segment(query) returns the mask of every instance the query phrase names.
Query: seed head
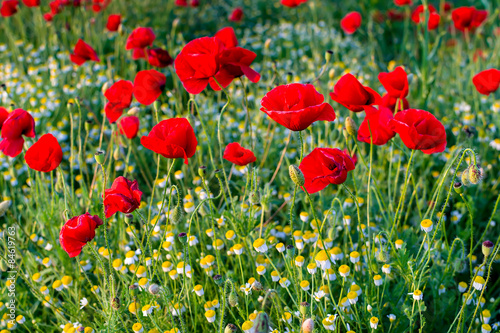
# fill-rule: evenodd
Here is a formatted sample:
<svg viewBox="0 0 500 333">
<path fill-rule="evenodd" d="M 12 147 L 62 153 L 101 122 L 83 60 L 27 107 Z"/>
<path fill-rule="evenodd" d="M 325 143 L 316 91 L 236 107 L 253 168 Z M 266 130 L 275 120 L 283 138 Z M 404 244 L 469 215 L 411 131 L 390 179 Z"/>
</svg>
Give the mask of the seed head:
<svg viewBox="0 0 500 333">
<path fill-rule="evenodd" d="M 492 242 L 488 240 L 482 243 L 482 252 L 485 257 L 488 257 L 491 253 L 494 246 L 493 242 Z"/>
<path fill-rule="evenodd" d="M 148 289 L 151 294 L 153 295 L 157 295 L 159 293 L 160 289 L 159 285 L 155 284 L 151 284 Z"/>
</svg>

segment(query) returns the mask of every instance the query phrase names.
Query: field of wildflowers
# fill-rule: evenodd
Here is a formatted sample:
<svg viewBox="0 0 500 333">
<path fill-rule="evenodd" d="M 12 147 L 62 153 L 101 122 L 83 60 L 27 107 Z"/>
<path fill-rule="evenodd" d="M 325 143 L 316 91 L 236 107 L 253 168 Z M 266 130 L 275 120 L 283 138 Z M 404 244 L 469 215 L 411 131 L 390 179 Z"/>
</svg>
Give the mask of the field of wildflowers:
<svg viewBox="0 0 500 333">
<path fill-rule="evenodd" d="M 401 332 L 489 333 L 500 329 L 500 230 L 498 226 L 500 193 L 500 9 L 499 0 L 361 0 L 357 1 L 307 0 L 0 0 L 0 278 L 0 332 L 130 332 L 169 333 L 210 332 L 224 333 Z"/>
</svg>

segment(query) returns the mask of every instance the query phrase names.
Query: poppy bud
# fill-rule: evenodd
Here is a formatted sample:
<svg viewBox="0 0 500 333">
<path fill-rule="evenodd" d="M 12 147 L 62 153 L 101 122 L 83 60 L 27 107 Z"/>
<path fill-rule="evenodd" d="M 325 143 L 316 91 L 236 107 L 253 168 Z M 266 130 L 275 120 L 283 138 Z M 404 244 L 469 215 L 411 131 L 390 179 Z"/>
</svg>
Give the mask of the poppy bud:
<svg viewBox="0 0 500 333">
<path fill-rule="evenodd" d="M 89 119 L 90 120 L 86 120 L 84 124 L 84 127 L 87 132 L 90 131 L 91 127 L 92 129 L 93 120 Z"/>
<path fill-rule="evenodd" d="M 0 204 L 0 217 L 4 216 L 10 206 L 11 202 L 10 200 L 5 200 L 7 201 L 2 201 Z"/>
<path fill-rule="evenodd" d="M 187 242 L 187 234 L 184 232 L 178 234 L 178 238 L 181 243 L 182 244 L 186 244 Z"/>
<path fill-rule="evenodd" d="M 327 50 L 325 54 L 325 59 L 327 63 L 330 61 L 333 53 L 333 51 L 329 50 Z"/>
<path fill-rule="evenodd" d="M 383 249 L 382 249 L 378 251 L 376 255 L 376 259 L 380 262 L 387 262 L 389 259 L 389 254 Z"/>
<path fill-rule="evenodd" d="M 269 316 L 264 312 L 259 312 L 256 318 L 255 323 L 255 328 L 254 332 L 257 333 L 268 333 L 269 331 Z"/>
<path fill-rule="evenodd" d="M 353 119 L 350 117 L 346 117 L 345 122 L 345 127 L 348 133 L 352 136 L 356 136 L 357 134 L 357 126 Z"/>
<path fill-rule="evenodd" d="M 461 181 L 464 186 L 469 186 L 471 184 L 469 180 L 469 168 L 468 168 L 464 170 L 461 175 Z"/>
<path fill-rule="evenodd" d="M 234 333 L 238 331 L 238 329 L 236 325 L 229 323 L 231 324 L 228 324 L 225 328 L 224 333 Z"/>
<path fill-rule="evenodd" d="M 299 309 L 301 314 L 305 316 L 305 315 L 307 312 L 310 305 L 308 302 L 302 302 L 300 305 Z"/>
<path fill-rule="evenodd" d="M 453 186 L 454 189 L 456 193 L 460 194 L 463 193 L 463 187 L 461 182 L 455 182 Z"/>
<path fill-rule="evenodd" d="M 468 169 L 468 178 L 471 184 L 478 184 L 481 180 L 483 176 L 483 170 L 476 165 L 470 165 Z"/>
<path fill-rule="evenodd" d="M 289 174 L 292 181 L 298 186 L 302 186 L 305 184 L 305 180 L 304 176 L 302 172 L 298 167 L 294 165 L 290 165 L 289 168 Z"/>
<path fill-rule="evenodd" d="M 220 286 L 222 285 L 224 281 L 223 282 L 222 276 L 217 274 L 218 275 L 214 275 L 213 279 L 216 284 Z"/>
<path fill-rule="evenodd" d="M 314 322 L 312 319 L 308 318 L 302 324 L 302 332 L 305 333 L 312 333 L 314 329 Z"/>
<path fill-rule="evenodd" d="M 238 297 L 236 293 L 233 292 L 232 291 L 228 297 L 228 302 L 232 308 L 238 305 Z"/>
<path fill-rule="evenodd" d="M 120 156 L 120 151 L 118 147 L 116 147 L 113 153 L 113 156 L 114 160 L 119 160 Z"/>
<path fill-rule="evenodd" d="M 260 203 L 260 196 L 258 191 L 252 191 L 252 192 L 249 199 L 251 203 L 255 205 Z"/>
<path fill-rule="evenodd" d="M 139 112 L 139 108 L 137 107 L 132 107 L 132 108 L 128 110 L 127 114 L 130 115 L 136 116 Z"/>
<path fill-rule="evenodd" d="M 269 49 L 271 43 L 271 39 L 267 39 L 265 42 L 264 47 L 265 49 Z"/>
<path fill-rule="evenodd" d="M 104 95 L 107 90 L 108 90 L 110 86 L 109 82 L 105 82 L 102 87 L 101 91 L 103 95 Z"/>
<path fill-rule="evenodd" d="M 180 20 L 181 19 L 177 18 L 173 20 L 172 24 L 172 28 L 175 29 L 178 25 L 180 21 Z"/>
<path fill-rule="evenodd" d="M 332 80 L 335 76 L 335 69 L 333 68 L 331 69 L 330 70 L 328 74 L 329 75 L 329 79 L 330 79 Z"/>
<path fill-rule="evenodd" d="M 198 169 L 198 173 L 201 178 L 204 178 L 206 174 L 206 171 L 207 167 L 205 166 L 200 166 Z"/>
<path fill-rule="evenodd" d="M 178 203 L 174 209 L 170 216 L 170 218 L 173 224 L 177 224 L 178 223 L 182 220 L 183 216 L 183 211 L 180 205 Z"/>
<path fill-rule="evenodd" d="M 97 150 L 95 154 L 95 159 L 98 164 L 103 165 L 105 161 L 105 155 L 104 151 L 100 150 Z"/>
<path fill-rule="evenodd" d="M 120 299 L 118 297 L 114 297 L 112 300 L 112 308 L 116 310 L 119 310 L 120 306 Z"/>
<path fill-rule="evenodd" d="M 492 241 L 487 240 L 482 243 L 482 252 L 485 257 L 488 257 L 491 253 L 494 245 Z"/>
<path fill-rule="evenodd" d="M 151 284 L 148 289 L 151 294 L 153 295 L 157 295 L 159 293 L 160 289 L 160 287 L 156 284 Z"/>
<path fill-rule="evenodd" d="M 129 292 L 132 297 L 136 297 L 138 293 L 138 286 L 134 284 L 129 287 Z"/>
<path fill-rule="evenodd" d="M 257 281 L 255 281 L 252 285 L 252 289 L 256 291 L 262 291 L 263 289 L 263 287 L 261 283 Z"/>
</svg>

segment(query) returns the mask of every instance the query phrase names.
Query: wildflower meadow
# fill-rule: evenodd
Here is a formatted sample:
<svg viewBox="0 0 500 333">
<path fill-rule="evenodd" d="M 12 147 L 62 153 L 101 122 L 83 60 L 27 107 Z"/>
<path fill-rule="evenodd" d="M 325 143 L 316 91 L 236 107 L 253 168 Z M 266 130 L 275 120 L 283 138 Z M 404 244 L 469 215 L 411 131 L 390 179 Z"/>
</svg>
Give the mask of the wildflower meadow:
<svg viewBox="0 0 500 333">
<path fill-rule="evenodd" d="M 487 333 L 500 330 L 500 52 L 500 0 L 0 0 L 0 332 L 171 333 L 311 333 L 412 332 Z"/>
</svg>

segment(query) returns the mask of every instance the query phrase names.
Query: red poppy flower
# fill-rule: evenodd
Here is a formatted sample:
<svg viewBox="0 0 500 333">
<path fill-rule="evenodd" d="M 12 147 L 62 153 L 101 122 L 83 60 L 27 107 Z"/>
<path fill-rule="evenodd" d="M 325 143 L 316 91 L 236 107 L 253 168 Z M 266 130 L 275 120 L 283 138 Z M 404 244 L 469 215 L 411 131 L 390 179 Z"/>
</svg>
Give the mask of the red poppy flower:
<svg viewBox="0 0 500 333">
<path fill-rule="evenodd" d="M 192 0 L 191 3 L 191 7 L 195 8 L 199 6 L 200 3 L 199 0 Z"/>
<path fill-rule="evenodd" d="M 347 34 L 352 34 L 357 31 L 357 29 L 361 26 L 362 18 L 360 13 L 358 12 L 349 12 L 340 22 L 342 30 Z"/>
<path fill-rule="evenodd" d="M 430 13 L 428 23 L 428 30 L 434 30 L 439 26 L 440 20 L 440 15 L 436 13 Z"/>
<path fill-rule="evenodd" d="M 242 20 L 243 16 L 243 11 L 241 7 L 236 7 L 229 16 L 229 21 L 235 22 L 239 22 Z"/>
<path fill-rule="evenodd" d="M 50 13 L 47 13 L 43 14 L 43 17 L 46 22 L 50 22 L 52 21 L 54 16 L 53 14 L 49 12 Z"/>
<path fill-rule="evenodd" d="M 9 113 L 7 109 L 3 107 L 0 107 L 0 131 L 1 129 L 3 124 L 8 117 L 9 115 Z"/>
<path fill-rule="evenodd" d="M 347 149 L 345 149 L 341 151 L 343 152 L 347 155 L 351 157 L 351 159 L 356 167 L 358 159 L 357 156 L 357 154 L 355 153 L 351 155 Z"/>
<path fill-rule="evenodd" d="M 189 122 L 186 118 L 170 118 L 172 119 L 163 120 L 154 127 L 148 135 L 141 138 L 141 143 L 144 147 L 157 153 L 167 158 L 184 158 L 186 164 L 188 164 L 188 159 L 195 155 L 197 144 L 197 140 L 193 129 Z"/>
<path fill-rule="evenodd" d="M 346 181 L 348 172 L 354 170 L 355 166 L 350 156 L 337 148 L 315 148 L 310 154 L 304 157 L 299 167 L 303 174 L 305 179 L 305 183 L 304 186 L 309 193 L 314 193 L 319 191 L 331 184 L 340 185 Z"/>
<path fill-rule="evenodd" d="M 381 98 L 379 94 L 372 89 L 366 86 L 363 86 L 352 74 L 348 73 L 340 78 L 340 80 L 334 85 L 334 92 L 330 93 L 331 98 L 335 101 L 341 104 L 353 112 L 364 111 L 364 106 L 371 105 L 379 105 Z"/>
<path fill-rule="evenodd" d="M 49 172 L 57 168 L 60 164 L 62 160 L 63 155 L 62 150 L 56 138 L 51 134 L 45 134 L 35 143 L 27 150 L 24 157 L 26 162 L 31 169 L 42 172 Z"/>
<path fill-rule="evenodd" d="M 0 14 L 4 17 L 9 17 L 15 14 L 18 10 L 17 5 L 18 7 L 19 1 L 17 0 L 4 0 L 1 4 L 0 10 Z"/>
<path fill-rule="evenodd" d="M 106 26 L 107 30 L 113 32 L 118 31 L 119 27 L 121 23 L 121 15 L 119 14 L 112 14 L 108 16 L 108 18 Z"/>
<path fill-rule="evenodd" d="M 126 136 L 129 139 L 134 139 L 137 135 L 139 128 L 140 122 L 138 117 L 134 116 L 126 116 L 121 119 L 118 126 L 119 129 L 121 134 Z"/>
<path fill-rule="evenodd" d="M 310 84 L 293 83 L 291 84 L 279 86 L 273 89 L 266 94 L 261 101 L 261 111 L 267 114 L 269 117 L 283 126 L 293 131 L 302 131 L 317 121 L 334 121 L 336 117 L 332 106 L 324 102 L 324 96 L 317 92 L 314 86 Z"/>
<path fill-rule="evenodd" d="M 51 2 L 50 1 L 49 5 L 51 9 L 51 13 L 54 15 L 59 14 L 62 10 L 63 8 L 61 2 L 59 0 L 55 0 Z"/>
<path fill-rule="evenodd" d="M 182 7 L 187 7 L 188 5 L 187 0 L 175 0 L 175 5 Z"/>
<path fill-rule="evenodd" d="M 478 27 L 487 19 L 488 13 L 486 10 L 478 10 L 473 7 L 459 7 L 452 11 L 452 19 L 454 23 L 455 28 L 460 31 L 473 30 Z"/>
<path fill-rule="evenodd" d="M 138 102 L 144 105 L 149 105 L 153 103 L 161 94 L 164 88 L 166 83 L 166 79 L 165 75 L 155 70 L 144 70 L 137 73 L 134 82 L 134 89 L 133 93 Z"/>
<path fill-rule="evenodd" d="M 185 89 L 192 94 L 199 94 L 205 89 L 208 84 L 210 79 L 219 71 L 219 65 L 218 56 L 224 49 L 224 45 L 219 38 L 213 37 L 203 37 L 194 40 L 185 45 L 175 61 L 175 70 Z"/>
<path fill-rule="evenodd" d="M 59 239 L 63 250 L 67 252 L 70 258 L 78 256 L 81 252 L 83 248 L 88 242 L 93 240 L 95 236 L 95 229 L 104 223 L 102 221 L 97 215 L 93 216 L 88 213 L 78 216 L 72 218 L 65 223 L 60 232 Z"/>
<path fill-rule="evenodd" d="M 260 74 L 251 68 L 249 67 L 256 57 L 255 53 L 240 47 L 233 47 L 222 52 L 219 56 L 219 70 L 215 76 L 215 80 L 213 77 L 209 79 L 210 87 L 216 91 L 221 90 L 220 84 L 224 89 L 236 78 L 245 75 L 250 81 L 255 83 L 260 80 Z"/>
<path fill-rule="evenodd" d="M 132 31 L 132 32 L 127 39 L 126 44 L 126 50 L 137 49 L 144 49 L 147 47 L 152 45 L 156 37 L 152 29 L 144 27 L 139 27 Z"/>
<path fill-rule="evenodd" d="M 147 53 L 145 48 L 134 48 L 132 51 L 132 59 L 135 60 L 142 59 L 146 59 L 147 57 Z"/>
<path fill-rule="evenodd" d="M 94 61 L 98 62 L 100 61 L 95 50 L 81 39 L 80 38 L 75 46 L 73 53 L 70 56 L 70 60 L 77 65 L 80 66 L 87 61 Z"/>
<path fill-rule="evenodd" d="M 493 92 L 494 92 L 499 88 L 500 82 L 500 70 L 494 69 L 489 69 L 481 72 L 477 74 L 473 77 L 472 81 L 476 88 L 479 93 L 484 95 L 488 95 Z"/>
<path fill-rule="evenodd" d="M 6 156 L 15 157 L 21 153 L 23 147 L 24 141 L 23 135 L 28 137 L 35 138 L 35 123 L 33 117 L 26 111 L 22 109 L 16 109 L 8 115 L 7 119 L 3 123 L 1 130 L 1 138 L 3 139 L 0 143 L 0 149 Z"/>
<path fill-rule="evenodd" d="M 411 18 L 414 23 L 419 24 L 424 22 L 424 6 L 422 5 L 420 5 L 416 7 L 412 13 L 412 14 Z M 435 7 L 431 5 L 428 5 L 428 18 L 430 13 L 434 13 L 437 12 Z"/>
<path fill-rule="evenodd" d="M 281 0 L 281 4 L 287 7 L 294 8 L 292 7 L 296 7 L 303 3 L 305 3 L 309 0 Z"/>
<path fill-rule="evenodd" d="M 24 5 L 28 7 L 36 7 L 40 6 L 40 0 L 23 0 Z"/>
<path fill-rule="evenodd" d="M 134 85 L 130 81 L 124 80 L 120 80 L 115 83 L 108 89 L 105 91 L 104 95 L 109 102 L 105 105 L 105 110 L 106 116 L 111 124 L 117 121 L 122 114 L 124 109 L 129 107 L 132 101 L 134 89 Z"/>
<path fill-rule="evenodd" d="M 156 48 L 154 49 L 149 49 L 147 50 L 148 60 L 151 66 L 156 67 L 163 68 L 173 64 L 174 61 L 169 54 L 168 51 L 164 50 L 160 48 Z"/>
<path fill-rule="evenodd" d="M 111 0 L 91 0 L 93 1 L 92 6 L 92 10 L 96 13 L 98 13 L 105 9 L 109 4 L 110 4 Z"/>
<path fill-rule="evenodd" d="M 368 143 L 372 143 L 372 136 L 374 145 L 384 145 L 395 136 L 395 133 L 388 124 L 393 117 L 392 111 L 385 107 L 380 106 L 379 109 L 370 106 L 365 108 L 366 116 L 364 120 L 359 128 L 357 138 L 360 141 Z"/>
<path fill-rule="evenodd" d="M 411 0 L 394 0 L 394 4 L 397 6 L 403 6 L 407 5 L 411 6 L 413 3 L 413 1 Z"/>
<path fill-rule="evenodd" d="M 387 72 L 383 72 L 378 75 L 378 78 L 380 82 L 384 87 L 389 95 L 396 98 L 405 98 L 408 94 L 408 82 L 407 75 L 403 67 L 399 66 L 394 71 L 386 73 Z"/>
<path fill-rule="evenodd" d="M 398 133 L 403 142 L 409 149 L 416 150 L 420 150 L 426 154 L 431 154 L 441 152 L 445 150 L 447 142 L 445 129 L 441 122 L 434 117 L 431 113 L 423 110 L 413 109 L 407 109 L 396 114 L 389 124 L 394 131 Z"/>
<path fill-rule="evenodd" d="M 137 209 L 140 206 L 142 193 L 139 189 L 138 184 L 136 180 L 132 181 L 129 180 L 124 177 L 120 176 L 113 181 L 111 188 L 105 190 L 104 199 L 103 204 L 104 202 L 105 217 L 109 218 L 117 212 L 121 212 L 125 214 L 131 213 Z"/>
<path fill-rule="evenodd" d="M 385 94 L 382 98 L 380 105 L 385 107 L 389 109 L 394 113 L 403 110 L 410 108 L 409 103 L 406 98 L 401 99 L 403 100 L 397 99 L 399 98 L 392 97 L 388 94 Z"/>
<path fill-rule="evenodd" d="M 233 28 L 231 27 L 226 27 L 221 29 L 213 36 L 218 38 L 223 43 L 226 48 L 232 48 L 238 46 L 238 40 L 235 33 Z"/>
<path fill-rule="evenodd" d="M 224 151 L 223 158 L 234 164 L 241 166 L 244 166 L 248 164 L 256 161 L 256 158 L 254 154 L 251 150 L 243 148 L 238 142 L 234 142 L 227 145 Z"/>
</svg>

